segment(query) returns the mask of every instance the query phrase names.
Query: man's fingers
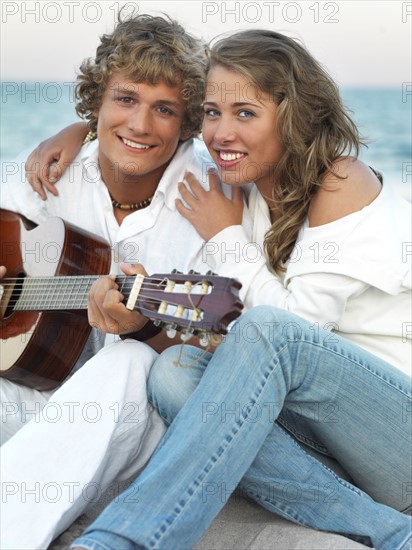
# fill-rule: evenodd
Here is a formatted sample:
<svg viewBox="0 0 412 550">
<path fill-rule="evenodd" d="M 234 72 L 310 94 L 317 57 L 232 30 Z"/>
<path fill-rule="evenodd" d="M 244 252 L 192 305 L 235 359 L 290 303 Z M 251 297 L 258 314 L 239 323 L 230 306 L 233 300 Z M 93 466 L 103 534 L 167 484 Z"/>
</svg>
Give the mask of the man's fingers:
<svg viewBox="0 0 412 550">
<path fill-rule="evenodd" d="M 148 275 L 146 271 L 142 265 L 137 263 L 135 264 L 130 264 L 125 262 L 121 262 L 120 266 L 123 272 L 127 275 L 135 275 L 140 274 L 145 276 Z"/>
<path fill-rule="evenodd" d="M 106 295 L 109 290 L 113 289 L 117 290 L 118 286 L 115 282 L 114 275 L 100 277 L 92 286 L 89 292 L 88 297 L 88 307 L 94 314 L 98 315 L 98 311 L 102 308 Z"/>
<path fill-rule="evenodd" d="M 88 321 L 91 326 L 103 332 L 105 332 L 103 325 L 103 320 L 101 316 L 100 311 L 94 301 L 89 298 L 88 301 L 87 316 L 88 314 Z"/>
<path fill-rule="evenodd" d="M 105 323 L 110 332 L 115 333 L 119 333 L 119 318 L 121 319 L 122 314 L 124 314 L 123 296 L 117 289 L 112 289 L 107 292 L 101 310 L 102 315 Z"/>
<path fill-rule="evenodd" d="M 123 298 L 119 291 L 113 288 L 105 293 L 104 298 L 102 299 L 99 292 L 97 298 L 89 300 L 88 311 L 89 324 L 104 332 L 117 333 L 119 332 L 119 324 L 116 318 L 118 310 Z"/>
</svg>

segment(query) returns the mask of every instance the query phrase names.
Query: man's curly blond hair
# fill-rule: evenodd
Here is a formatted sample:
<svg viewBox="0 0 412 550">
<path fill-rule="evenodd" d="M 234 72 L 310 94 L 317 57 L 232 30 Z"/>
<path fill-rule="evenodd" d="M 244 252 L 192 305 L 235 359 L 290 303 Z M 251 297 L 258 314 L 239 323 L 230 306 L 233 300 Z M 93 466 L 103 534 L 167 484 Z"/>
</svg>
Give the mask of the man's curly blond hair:
<svg viewBox="0 0 412 550">
<path fill-rule="evenodd" d="M 80 67 L 76 89 L 76 110 L 79 116 L 87 120 L 91 131 L 97 130 L 97 116 L 107 85 L 112 74 L 118 72 L 135 82 L 155 85 L 162 82 L 170 86 L 182 85 L 182 98 L 185 102 L 185 110 L 181 132 L 192 138 L 200 133 L 203 116 L 201 104 L 203 100 L 207 65 L 207 49 L 203 43 L 186 32 L 182 26 L 168 17 L 153 16 L 142 14 L 123 19 L 120 12 L 117 26 L 111 34 L 106 34 L 101 37 L 101 42 L 97 49 L 95 58 L 86 59 Z"/>
</svg>

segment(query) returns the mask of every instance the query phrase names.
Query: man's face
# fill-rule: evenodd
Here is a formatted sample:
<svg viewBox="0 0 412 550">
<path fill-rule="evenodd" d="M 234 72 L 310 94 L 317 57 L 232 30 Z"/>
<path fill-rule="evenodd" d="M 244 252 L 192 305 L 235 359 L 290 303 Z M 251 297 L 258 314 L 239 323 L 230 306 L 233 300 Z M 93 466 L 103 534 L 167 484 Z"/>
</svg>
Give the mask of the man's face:
<svg viewBox="0 0 412 550">
<path fill-rule="evenodd" d="M 99 160 L 105 184 L 124 182 L 131 184 L 147 182 L 158 183 L 165 169 L 175 153 L 180 139 L 185 139 L 181 131 L 185 105 L 181 97 L 181 86 L 172 87 L 164 83 L 153 85 L 132 82 L 120 73 L 115 73 L 111 77 L 102 99 L 102 103 L 98 113 L 98 122 L 97 131 L 99 142 Z"/>
</svg>

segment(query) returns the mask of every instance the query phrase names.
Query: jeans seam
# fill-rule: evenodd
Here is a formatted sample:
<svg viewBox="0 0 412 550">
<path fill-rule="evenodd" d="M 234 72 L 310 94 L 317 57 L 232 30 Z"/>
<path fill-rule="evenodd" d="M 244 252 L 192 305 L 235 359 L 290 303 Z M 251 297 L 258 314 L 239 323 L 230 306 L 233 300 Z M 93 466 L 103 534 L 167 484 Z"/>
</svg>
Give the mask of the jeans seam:
<svg viewBox="0 0 412 550">
<path fill-rule="evenodd" d="M 412 513 L 412 504 L 408 505 L 405 509 L 400 510 L 400 512 L 407 515 L 411 515 Z"/>
<path fill-rule="evenodd" d="M 79 543 L 81 542 L 82 546 L 81 545 L 82 549 L 83 547 L 88 550 L 110 550 L 110 547 L 109 547 L 102 543 L 98 540 L 94 540 L 91 536 L 86 536 L 84 540 L 82 536 L 80 537 L 82 538 L 78 539 Z M 74 548 L 73 543 L 77 541 L 73 541 L 73 542 L 70 547 L 70 548 Z M 89 545 L 91 544 L 92 546 Z"/>
<path fill-rule="evenodd" d="M 294 513 L 292 509 L 287 505 L 283 505 L 279 503 L 274 504 L 272 501 L 266 498 L 260 499 L 263 502 L 267 502 L 271 504 L 276 510 L 279 510 L 279 512 L 283 517 L 288 516 L 286 517 L 293 522 L 303 526 L 310 526 L 307 522 L 303 521 L 299 516 Z"/>
<path fill-rule="evenodd" d="M 293 444 L 298 447 L 311 459 L 317 462 L 320 466 L 322 468 L 328 471 L 335 479 L 339 484 L 346 488 L 350 490 L 359 496 L 363 496 L 363 492 L 359 489 L 340 477 L 330 468 L 328 466 L 306 452 L 306 450 L 299 446 L 299 444 L 291 438 Z"/>
<path fill-rule="evenodd" d="M 307 437 L 307 436 L 303 435 L 297 430 L 288 422 L 285 420 L 277 418 L 277 422 L 287 431 L 292 434 L 298 440 L 326 456 L 333 458 L 333 456 L 328 452 L 327 448 L 321 445 L 313 439 Z"/>
<path fill-rule="evenodd" d="M 182 504 L 178 504 L 179 508 L 178 511 L 175 507 L 175 515 L 171 520 L 166 523 L 164 522 L 152 536 L 157 540 L 149 542 L 155 545 L 151 547 L 156 549 L 156 545 L 161 542 L 168 530 L 176 521 L 200 487 L 202 481 L 207 474 L 209 474 L 223 456 L 235 437 L 239 434 L 241 429 L 244 425 L 246 420 L 249 416 L 249 413 L 245 414 L 242 413 L 242 420 L 235 423 L 235 427 L 232 429 L 232 433 L 226 433 L 226 435 L 221 437 L 225 440 L 225 446 L 220 446 L 221 450 L 220 454 L 217 454 L 218 450 L 211 457 L 203 468 L 201 472 L 186 491 L 185 498 L 188 498 Z M 270 370 L 266 374 L 262 373 L 264 378 L 263 381 L 264 382 L 259 392 L 255 397 L 253 401 L 254 405 L 266 387 L 269 380 L 275 369 L 279 367 L 279 362 L 276 362 Z M 274 355 L 277 357 L 289 346 L 285 345 Z M 208 462 L 212 462 L 209 467 L 208 466 Z"/>
<path fill-rule="evenodd" d="M 403 541 L 401 543 L 402 547 L 401 545 L 400 548 L 404 548 L 406 550 L 408 542 L 410 542 L 412 546 L 412 537 L 412 536 L 407 536 L 407 538 Z M 409 550 L 409 549 L 411 546 L 409 546 L 408 549 Z"/>
<path fill-rule="evenodd" d="M 325 346 L 324 344 L 313 342 L 309 340 L 305 340 L 305 342 L 322 348 L 332 353 L 334 353 L 347 360 L 350 361 L 380 380 L 394 389 L 398 391 L 403 394 L 406 398 L 412 399 L 412 394 L 394 382 L 390 379 L 385 378 L 381 375 L 373 370 L 368 366 L 363 363 L 359 358 L 342 353 L 342 351 L 335 348 Z"/>
</svg>

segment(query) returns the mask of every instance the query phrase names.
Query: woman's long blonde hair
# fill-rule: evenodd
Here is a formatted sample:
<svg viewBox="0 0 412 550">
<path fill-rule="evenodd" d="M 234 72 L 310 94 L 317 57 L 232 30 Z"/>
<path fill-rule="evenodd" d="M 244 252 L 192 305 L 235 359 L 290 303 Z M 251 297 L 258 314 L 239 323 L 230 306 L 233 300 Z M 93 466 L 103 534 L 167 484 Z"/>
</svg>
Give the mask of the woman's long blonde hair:
<svg viewBox="0 0 412 550">
<path fill-rule="evenodd" d="M 333 162 L 341 156 L 353 153 L 357 157 L 362 142 L 357 128 L 345 110 L 336 84 L 326 71 L 302 45 L 285 35 L 267 30 L 248 30 L 223 38 L 211 45 L 210 68 L 219 65 L 229 70 L 240 73 L 277 103 L 277 131 L 284 145 L 284 153 L 273 170 L 273 195 L 279 214 L 265 237 L 265 247 L 270 264 L 278 272 L 284 270 L 284 264 L 292 253 L 299 231 L 307 216 L 310 203 L 320 185 L 323 173 L 332 170 Z"/>
</svg>

